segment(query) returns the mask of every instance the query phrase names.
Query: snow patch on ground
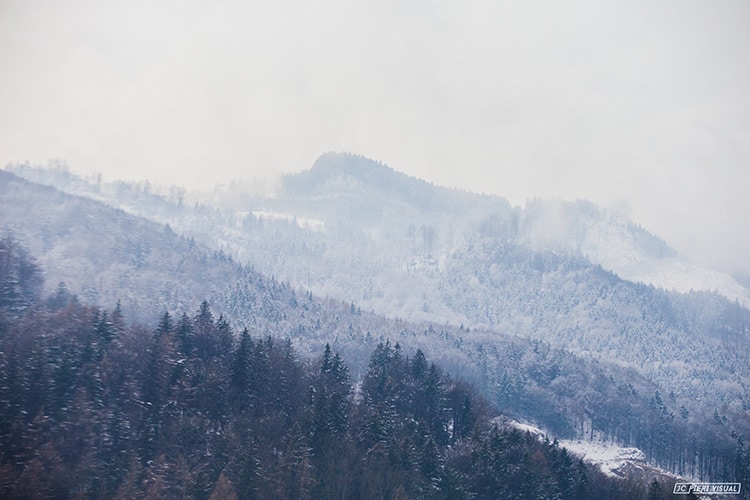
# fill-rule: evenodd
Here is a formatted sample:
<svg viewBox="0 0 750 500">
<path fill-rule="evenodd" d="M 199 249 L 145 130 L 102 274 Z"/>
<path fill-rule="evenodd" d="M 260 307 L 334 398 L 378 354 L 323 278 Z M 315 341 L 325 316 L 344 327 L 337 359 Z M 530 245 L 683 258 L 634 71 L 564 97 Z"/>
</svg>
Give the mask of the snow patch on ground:
<svg viewBox="0 0 750 500">
<path fill-rule="evenodd" d="M 607 442 L 593 442 L 578 440 L 560 440 L 559 444 L 573 454 L 594 465 L 598 466 L 603 473 L 611 477 L 621 477 L 632 476 L 632 468 L 650 469 L 645 462 L 645 455 L 640 449 L 632 447 L 623 447 Z"/>
<path fill-rule="evenodd" d="M 640 449 L 633 447 L 625 447 L 606 441 L 566 440 L 558 440 L 558 444 L 572 454 L 597 467 L 607 476 L 621 478 L 651 475 L 655 472 L 665 473 L 646 464 L 645 455 Z M 541 429 L 531 424 L 519 422 L 512 419 L 499 418 L 494 421 L 496 425 L 508 426 L 530 434 L 541 440 L 547 437 L 547 433 Z"/>
<path fill-rule="evenodd" d="M 540 429 L 532 425 L 519 422 L 512 420 L 506 421 L 513 427 L 525 433 L 528 433 L 541 439 L 543 439 L 546 435 L 546 433 Z"/>
</svg>

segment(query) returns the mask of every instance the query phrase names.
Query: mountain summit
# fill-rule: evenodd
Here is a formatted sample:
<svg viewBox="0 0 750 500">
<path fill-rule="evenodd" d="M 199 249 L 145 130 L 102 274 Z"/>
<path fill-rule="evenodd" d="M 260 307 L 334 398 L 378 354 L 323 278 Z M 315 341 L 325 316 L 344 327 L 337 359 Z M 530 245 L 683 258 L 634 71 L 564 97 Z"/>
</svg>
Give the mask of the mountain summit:
<svg viewBox="0 0 750 500">
<path fill-rule="evenodd" d="M 320 156 L 308 170 L 295 174 L 285 176 L 282 182 L 284 195 L 295 198 L 308 197 L 315 199 L 328 198 L 352 198 L 357 200 L 359 204 L 375 203 L 384 205 L 397 204 L 407 204 L 420 211 L 453 211 L 467 208 L 467 205 L 477 202 L 485 197 L 454 189 L 434 185 L 424 180 L 397 171 L 382 163 L 355 154 L 329 152 Z"/>
<path fill-rule="evenodd" d="M 320 156 L 314 163 L 311 168 L 298 174 L 285 177 L 285 185 L 291 190 L 312 191 L 322 188 L 340 186 L 342 182 L 351 181 L 362 184 L 371 189 L 376 189 L 384 191 L 401 191 L 407 186 L 413 188 L 417 186 L 427 187 L 428 183 L 399 172 L 384 164 L 361 156 L 347 153 L 328 152 Z"/>
</svg>

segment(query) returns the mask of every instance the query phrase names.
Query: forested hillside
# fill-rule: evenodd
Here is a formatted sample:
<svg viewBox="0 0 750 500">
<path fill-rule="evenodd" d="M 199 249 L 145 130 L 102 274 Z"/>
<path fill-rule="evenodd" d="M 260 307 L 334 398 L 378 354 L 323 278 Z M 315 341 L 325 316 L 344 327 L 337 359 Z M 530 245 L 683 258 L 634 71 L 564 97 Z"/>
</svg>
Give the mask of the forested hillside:
<svg viewBox="0 0 750 500">
<path fill-rule="evenodd" d="M 111 311 L 118 306 L 125 319 L 148 324 L 168 310 L 174 319 L 193 314 L 205 299 L 216 316 L 239 333 L 245 327 L 256 335 L 289 338 L 302 359 L 317 357 L 327 343 L 344 357 L 355 380 L 363 379 L 371 352 L 387 339 L 412 355 L 418 348 L 454 376 L 468 381 L 507 415 L 536 423 L 560 437 L 606 439 L 643 449 L 650 462 L 691 477 L 724 478 L 734 475 L 738 437 L 749 435 L 747 373 L 747 310 L 714 293 L 678 294 L 628 282 L 595 265 L 579 254 L 531 248 L 517 238 L 525 224 L 507 204 L 487 197 L 462 194 L 449 210 L 472 214 L 475 225 L 464 235 L 455 230 L 453 251 L 440 250 L 446 240 L 429 229 L 446 215 L 435 200 L 423 193 L 421 204 L 438 212 L 419 215 L 403 194 L 400 209 L 403 225 L 388 229 L 394 217 L 373 203 L 365 214 L 356 211 L 355 199 L 344 196 L 330 206 L 325 195 L 343 191 L 335 184 L 319 189 L 321 209 L 351 207 L 347 217 L 319 225 L 324 213 L 304 213 L 305 218 L 283 218 L 278 206 L 264 206 L 264 215 L 238 215 L 204 206 L 190 207 L 139 191 L 145 211 L 153 200 L 154 213 L 171 214 L 176 222 L 207 230 L 186 238 L 168 226 L 144 220 L 94 201 L 67 195 L 0 171 L 0 226 L 13 232 L 38 257 L 47 277 L 47 293 L 63 297 L 69 292 Z M 330 282 L 318 291 L 347 291 L 346 280 L 357 281 L 362 300 L 352 297 L 345 302 L 317 298 L 310 289 L 301 289 L 240 264 L 228 256 L 230 249 L 212 250 L 195 240 L 220 233 L 257 254 L 263 267 L 273 260 L 306 269 L 311 283 L 325 276 L 347 278 Z M 418 312 L 422 322 L 387 319 L 361 306 L 391 303 Z M 381 224 L 373 229 L 362 228 L 361 222 L 380 213 Z M 463 325 L 442 320 L 461 309 Z M 358 236 L 345 245 L 332 244 L 341 235 Z M 388 182 L 380 181 L 380 205 L 386 200 Z M 494 216 L 485 216 L 481 204 L 493 206 Z M 391 264 L 403 258 L 406 266 L 395 268 Z M 418 181 L 418 192 L 433 192 Z M 369 192 L 361 185 L 360 198 Z"/>
<path fill-rule="evenodd" d="M 120 306 L 110 310 L 81 303 L 77 297 L 61 291 L 44 299 L 39 294 L 41 271 L 32 259 L 7 238 L 0 245 L 2 292 L 0 307 L 0 493 L 5 498 L 362 498 L 428 498 L 643 499 L 655 486 L 603 476 L 553 443 L 494 422 L 495 409 L 466 384 L 448 375 L 418 350 L 411 355 L 389 341 L 377 345 L 360 380 L 353 379 L 345 360 L 327 346 L 312 361 L 300 360 L 290 342 L 245 329 L 238 334 L 226 320 L 215 317 L 205 301 L 194 314 L 175 317 L 163 312 L 155 329 L 125 323 Z M 662 479 L 661 490 L 668 491 L 672 486 Z"/>
</svg>

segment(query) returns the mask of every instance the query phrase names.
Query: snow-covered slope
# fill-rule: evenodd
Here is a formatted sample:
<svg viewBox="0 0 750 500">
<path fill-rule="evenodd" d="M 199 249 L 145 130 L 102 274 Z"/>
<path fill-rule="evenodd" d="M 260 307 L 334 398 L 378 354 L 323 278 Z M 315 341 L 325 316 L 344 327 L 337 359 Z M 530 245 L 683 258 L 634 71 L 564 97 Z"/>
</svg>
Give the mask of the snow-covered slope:
<svg viewBox="0 0 750 500">
<path fill-rule="evenodd" d="M 526 205 L 519 239 L 534 248 L 570 252 L 579 252 L 595 263 L 629 281 L 648 284 L 656 287 L 679 292 L 700 291 L 716 292 L 746 307 L 750 307 L 750 290 L 725 273 L 705 268 L 691 263 L 682 257 L 665 242 L 617 213 L 597 206 L 587 201 L 567 202 L 559 200 L 531 200 Z"/>
<path fill-rule="evenodd" d="M 559 440 L 560 445 L 587 462 L 597 466 L 604 473 L 613 477 L 628 477 L 633 468 L 643 469 L 647 467 L 644 454 L 640 449 L 632 447 L 623 447 L 612 443 L 597 441 L 571 440 Z"/>
<path fill-rule="evenodd" d="M 589 226 L 580 249 L 590 260 L 615 273 L 625 280 L 645 283 L 661 288 L 685 293 L 691 291 L 715 291 L 732 300 L 736 300 L 746 307 L 750 307 L 750 291 L 726 273 L 708 269 L 692 264 L 676 254 L 654 254 L 642 251 L 636 239 L 638 232 L 633 230 L 630 222 L 613 215 L 608 218 L 606 223 L 594 223 Z"/>
<path fill-rule="evenodd" d="M 559 445 L 586 462 L 598 468 L 604 474 L 610 477 L 621 478 L 629 478 L 641 480 L 646 477 L 650 478 L 661 476 L 677 477 L 676 475 L 657 467 L 648 464 L 644 452 L 638 448 L 624 446 L 605 440 L 563 439 L 558 441 Z M 496 419 L 496 424 L 512 427 L 541 439 L 552 439 L 547 432 L 533 425 L 516 421 L 512 419 Z"/>
</svg>

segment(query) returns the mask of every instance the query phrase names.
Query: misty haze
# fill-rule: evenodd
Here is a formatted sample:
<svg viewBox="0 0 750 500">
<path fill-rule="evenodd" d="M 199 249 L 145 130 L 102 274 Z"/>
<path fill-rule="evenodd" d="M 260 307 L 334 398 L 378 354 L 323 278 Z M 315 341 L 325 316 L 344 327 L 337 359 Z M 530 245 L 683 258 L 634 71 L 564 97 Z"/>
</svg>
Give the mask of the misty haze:
<svg viewBox="0 0 750 500">
<path fill-rule="evenodd" d="M 750 40 L 750 7 L 743 2 L 660 4 L 625 2 L 530 6 L 483 2 L 300 3 L 140 1 L 119 5 L 83 0 L 61 3 L 0 1 L 0 352 L 0 495 L 4 498 L 425 498 L 634 499 L 679 498 L 697 483 L 727 484 L 746 499 L 750 481 L 750 241 L 748 232 Z"/>
</svg>

